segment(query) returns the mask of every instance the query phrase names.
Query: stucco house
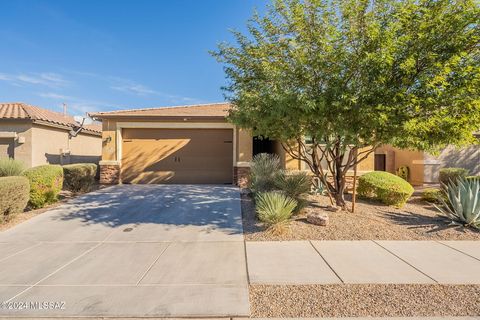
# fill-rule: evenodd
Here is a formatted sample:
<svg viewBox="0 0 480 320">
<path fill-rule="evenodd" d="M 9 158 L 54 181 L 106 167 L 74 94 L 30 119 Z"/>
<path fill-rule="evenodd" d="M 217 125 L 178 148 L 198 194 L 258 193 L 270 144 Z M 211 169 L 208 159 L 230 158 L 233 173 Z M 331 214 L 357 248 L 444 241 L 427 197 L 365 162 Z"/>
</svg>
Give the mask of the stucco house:
<svg viewBox="0 0 480 320">
<path fill-rule="evenodd" d="M 227 103 L 210 104 L 100 112 L 90 114 L 94 119 L 101 120 L 103 125 L 102 136 L 102 159 L 100 163 L 100 183 L 187 183 L 244 184 L 252 157 L 256 154 L 263 152 L 275 153 L 280 156 L 284 168 L 292 170 L 307 170 L 302 162 L 289 157 L 278 142 L 253 137 L 249 131 L 238 128 L 225 120 L 231 105 Z M 373 154 L 372 157 L 363 162 L 358 169 L 359 173 L 373 170 Z"/>
<path fill-rule="evenodd" d="M 101 138 L 101 125 L 97 124 L 86 125 L 80 129 L 80 123 L 76 122 L 73 117 L 67 115 L 23 103 L 0 103 L 0 157 L 9 157 L 22 161 L 27 168 L 44 164 L 64 164 L 84 162 L 93 162 L 98 163 L 102 151 Z"/>
<path fill-rule="evenodd" d="M 442 150 L 439 155 L 435 156 L 429 154 L 421 151 L 408 150 L 395 148 L 391 146 L 382 146 L 375 151 L 375 170 L 384 171 L 394 173 L 400 166 L 407 166 L 409 169 L 409 181 L 413 186 L 427 184 L 438 183 L 439 172 L 441 168 L 448 167 L 459 167 L 467 169 L 470 175 L 480 175 L 480 143 L 463 148 L 458 148 L 450 146 Z M 480 140 L 480 132 L 473 134 Z"/>
</svg>

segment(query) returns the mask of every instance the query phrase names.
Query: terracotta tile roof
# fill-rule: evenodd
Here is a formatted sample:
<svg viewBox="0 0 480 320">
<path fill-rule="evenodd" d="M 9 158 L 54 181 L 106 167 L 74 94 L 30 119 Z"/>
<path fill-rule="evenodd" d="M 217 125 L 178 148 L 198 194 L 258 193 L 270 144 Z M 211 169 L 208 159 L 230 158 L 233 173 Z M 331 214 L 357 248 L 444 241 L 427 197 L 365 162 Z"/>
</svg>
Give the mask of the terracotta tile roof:
<svg viewBox="0 0 480 320">
<path fill-rule="evenodd" d="M 228 103 L 213 103 L 209 104 L 188 105 L 182 106 L 174 106 L 151 108 L 134 109 L 92 113 L 89 115 L 95 118 L 122 116 L 130 116 L 137 117 L 142 116 L 151 117 L 219 117 L 223 118 L 228 115 L 228 111 L 232 106 Z"/>
<path fill-rule="evenodd" d="M 71 116 L 34 106 L 23 103 L 12 102 L 14 103 L 0 103 L 0 119 L 29 119 L 33 121 L 44 121 L 49 123 L 72 127 L 78 127 L 80 124 Z M 83 127 L 88 131 L 98 133 L 102 132 L 100 124 L 93 124 Z"/>
<path fill-rule="evenodd" d="M 84 128 L 90 131 L 92 131 L 100 133 L 102 132 L 102 124 L 100 123 L 91 123 L 93 124 L 88 124 L 84 125 Z"/>
</svg>

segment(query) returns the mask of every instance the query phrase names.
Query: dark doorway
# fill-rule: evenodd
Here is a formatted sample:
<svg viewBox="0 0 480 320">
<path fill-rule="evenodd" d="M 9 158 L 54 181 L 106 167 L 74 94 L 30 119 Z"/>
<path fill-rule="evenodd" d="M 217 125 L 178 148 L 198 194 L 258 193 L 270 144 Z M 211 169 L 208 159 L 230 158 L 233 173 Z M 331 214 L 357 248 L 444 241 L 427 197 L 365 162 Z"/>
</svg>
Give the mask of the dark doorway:
<svg viewBox="0 0 480 320">
<path fill-rule="evenodd" d="M 386 171 L 386 155 L 384 154 L 375 154 L 374 170 L 377 171 Z"/>
<path fill-rule="evenodd" d="M 259 137 L 253 137 L 253 156 L 254 156 L 260 153 L 268 153 L 272 154 L 275 153 L 274 142 L 274 141 L 267 138 Z"/>
</svg>

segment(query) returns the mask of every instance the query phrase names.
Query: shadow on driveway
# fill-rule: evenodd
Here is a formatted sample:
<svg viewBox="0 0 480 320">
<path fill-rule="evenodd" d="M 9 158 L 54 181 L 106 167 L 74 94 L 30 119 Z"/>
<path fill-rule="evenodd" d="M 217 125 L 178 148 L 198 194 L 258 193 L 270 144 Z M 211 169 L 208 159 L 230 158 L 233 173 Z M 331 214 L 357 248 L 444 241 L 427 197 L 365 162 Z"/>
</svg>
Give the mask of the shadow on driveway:
<svg viewBox="0 0 480 320">
<path fill-rule="evenodd" d="M 240 197 L 238 188 L 232 186 L 214 185 L 121 185 L 110 187 L 78 197 L 61 206 L 47 212 L 0 235 L 0 241 L 13 241 L 9 238 L 17 233 L 20 239 L 23 235 L 33 241 L 58 241 L 62 240 L 87 241 L 103 241 L 112 236 L 114 240 L 137 241 L 190 240 L 206 234 L 223 236 L 234 235 L 242 236 Z M 162 235 L 162 231 L 172 233 L 171 235 Z M 133 232 L 134 236 L 128 236 L 124 233 Z M 124 234 L 115 235 L 111 231 Z M 220 238 L 211 240 L 229 240 Z"/>
</svg>

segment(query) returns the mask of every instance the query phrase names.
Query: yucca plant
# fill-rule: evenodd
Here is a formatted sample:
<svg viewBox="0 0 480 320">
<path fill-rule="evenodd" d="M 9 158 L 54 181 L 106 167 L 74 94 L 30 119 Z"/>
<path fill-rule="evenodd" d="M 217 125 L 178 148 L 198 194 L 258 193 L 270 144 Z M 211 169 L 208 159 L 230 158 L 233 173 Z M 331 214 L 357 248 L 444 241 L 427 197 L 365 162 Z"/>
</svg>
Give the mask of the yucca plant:
<svg viewBox="0 0 480 320">
<path fill-rule="evenodd" d="M 260 153 L 253 158 L 250 170 L 251 170 L 250 177 L 250 188 L 254 193 L 261 192 L 265 192 L 270 191 L 275 189 L 275 184 L 282 172 L 280 168 L 280 160 L 279 156 L 274 154 Z"/>
<path fill-rule="evenodd" d="M 304 196 L 311 191 L 312 184 L 312 180 L 310 176 L 305 172 L 285 172 L 279 176 L 275 186 L 289 197 L 297 201 L 297 205 L 294 211 L 298 212 L 304 208 L 308 204 Z"/>
<path fill-rule="evenodd" d="M 467 180 L 463 178 L 460 178 L 455 181 L 450 181 L 448 184 L 444 185 L 447 200 L 440 198 L 443 206 L 436 206 L 443 214 L 454 221 L 454 222 L 480 229 L 480 180 Z"/>
<path fill-rule="evenodd" d="M 276 184 L 278 189 L 281 190 L 288 196 L 295 199 L 302 195 L 306 194 L 306 193 L 310 192 L 312 183 L 311 178 L 306 172 L 299 171 L 301 172 L 286 172 L 278 177 Z"/>
<path fill-rule="evenodd" d="M 284 229 L 285 224 L 287 224 L 294 210 L 297 205 L 297 201 L 279 192 L 259 192 L 256 197 L 256 209 L 258 218 L 268 227 L 269 231 L 276 233 L 281 233 Z"/>
<path fill-rule="evenodd" d="M 19 176 L 25 170 L 24 166 L 22 162 L 14 159 L 8 158 L 0 158 L 0 177 L 13 176 Z"/>
</svg>

